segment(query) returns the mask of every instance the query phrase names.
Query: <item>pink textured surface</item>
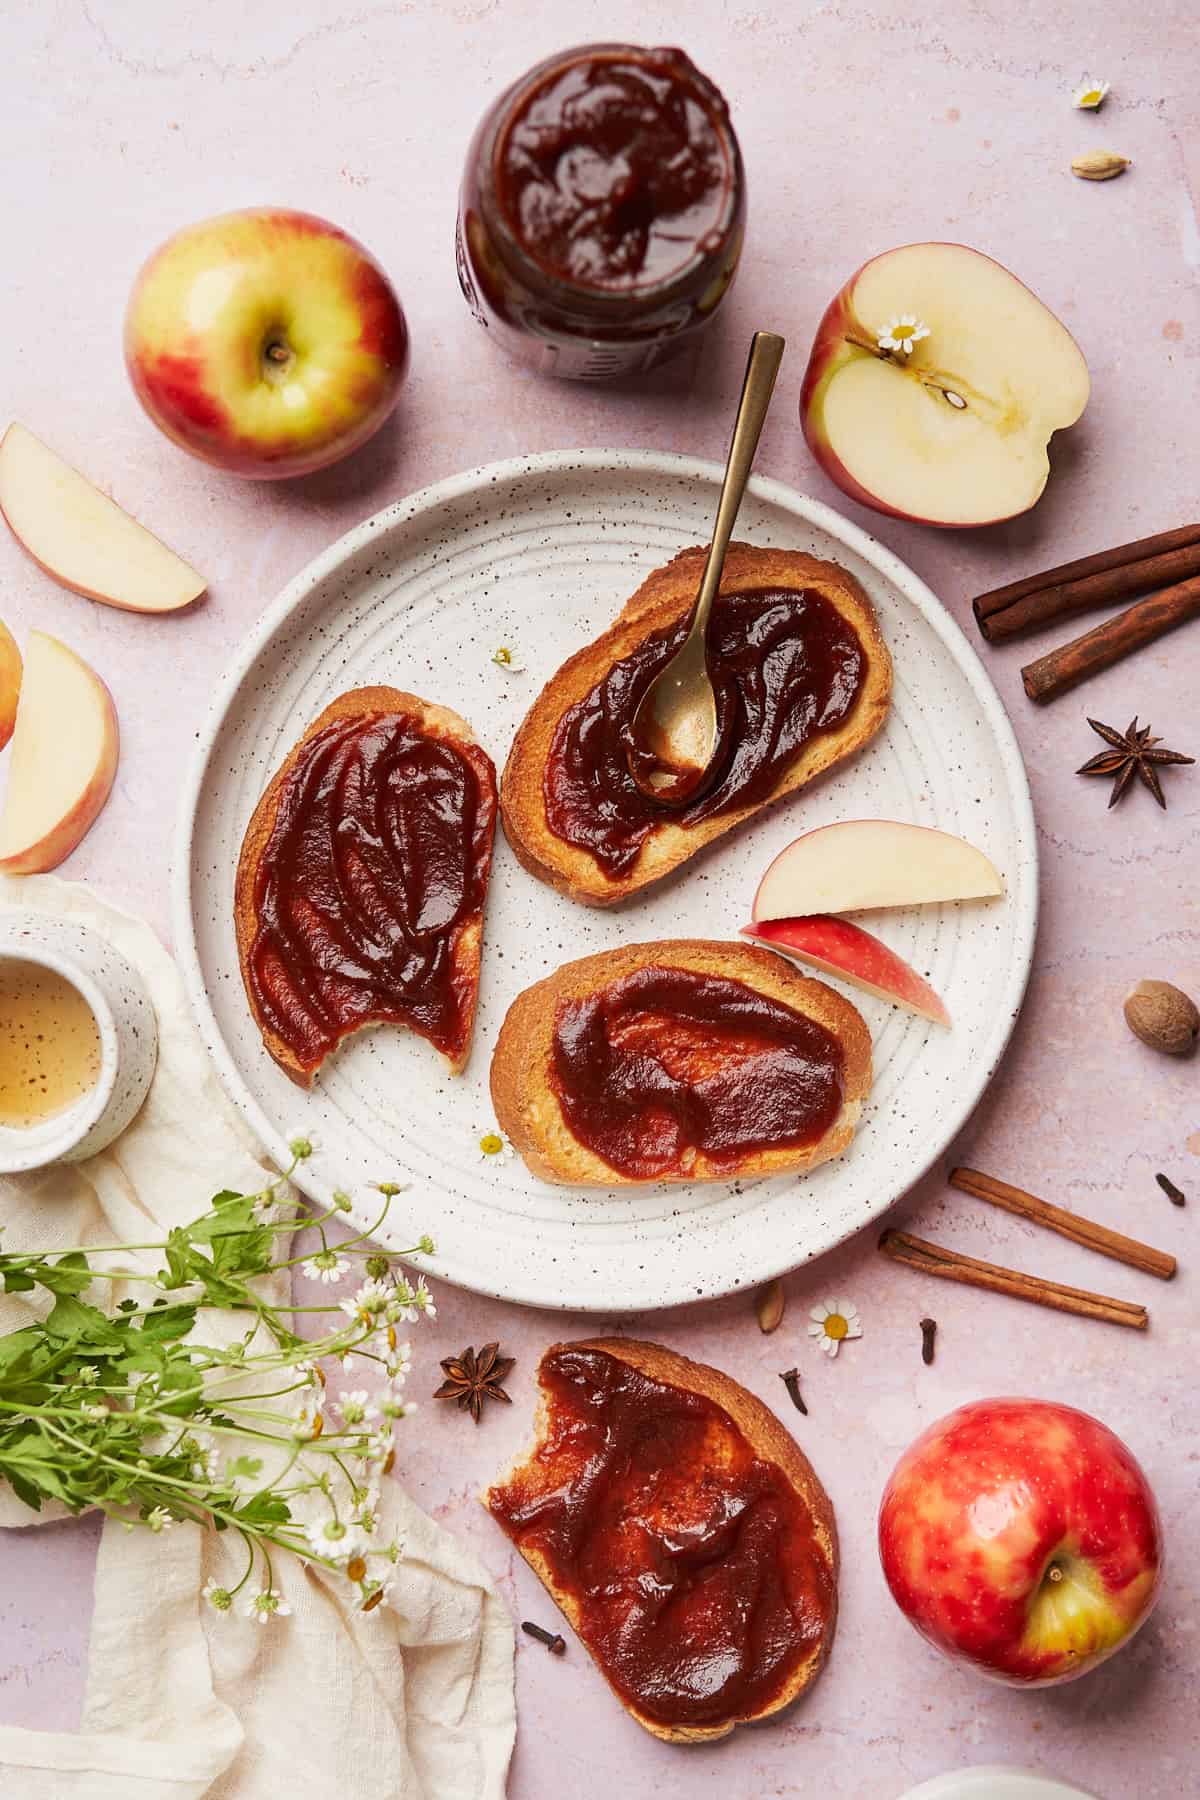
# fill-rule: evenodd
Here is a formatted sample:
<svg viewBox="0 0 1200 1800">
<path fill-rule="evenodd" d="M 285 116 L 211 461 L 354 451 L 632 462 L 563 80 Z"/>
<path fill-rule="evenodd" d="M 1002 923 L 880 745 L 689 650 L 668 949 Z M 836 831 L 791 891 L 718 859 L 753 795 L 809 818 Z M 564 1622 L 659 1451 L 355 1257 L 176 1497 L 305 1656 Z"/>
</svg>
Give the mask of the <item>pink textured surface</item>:
<svg viewBox="0 0 1200 1800">
<path fill-rule="evenodd" d="M 1095 391 L 1085 420 L 1057 448 L 1051 489 L 1034 513 L 1010 526 L 952 537 L 845 508 L 909 560 L 966 626 L 970 594 L 1020 572 L 1193 518 L 1200 241 L 1186 163 L 1199 141 L 1200 60 L 1189 9 L 1168 0 L 1123 9 L 1063 0 L 933 7 L 700 0 L 684 16 L 659 0 L 564 0 L 553 17 L 533 0 L 349 7 L 299 0 L 284 13 L 227 0 L 181 9 L 103 0 L 50 8 L 23 0 L 5 8 L 2 112 L 8 151 L 0 208 L 5 261 L 0 380 L 3 403 L 208 572 L 212 598 L 188 616 L 155 622 L 96 607 L 62 592 L 0 540 L 0 611 L 19 632 L 44 624 L 91 658 L 115 690 L 124 754 L 112 803 L 64 872 L 147 914 L 165 934 L 173 797 L 213 680 L 264 603 L 311 555 L 382 502 L 464 467 L 527 450 L 582 445 L 650 446 L 720 455 L 751 327 L 777 327 L 792 343 L 759 466 L 838 505 L 802 444 L 794 409 L 808 338 L 832 292 L 869 253 L 921 237 L 961 238 L 1003 260 L 1061 313 L 1089 356 Z M 872 1231 L 789 1283 L 789 1313 L 776 1337 L 761 1338 L 745 1299 L 626 1323 L 725 1368 L 783 1411 L 833 1494 L 844 1544 L 843 1615 L 831 1666 L 807 1701 L 778 1724 L 690 1754 L 652 1741 L 617 1707 L 575 1643 L 562 1661 L 521 1640 L 514 1800 L 613 1794 L 890 1796 L 938 1770 L 992 1759 L 1029 1764 L 1088 1785 L 1104 1800 L 1195 1791 L 1197 1620 L 1195 1298 L 1189 1263 L 1200 1204 L 1198 1065 L 1160 1060 L 1125 1032 L 1119 1002 L 1139 976 L 1163 976 L 1200 990 L 1196 891 L 1200 773 L 1168 771 L 1171 809 L 1163 815 L 1141 789 L 1106 816 L 1105 789 L 1071 773 L 1096 747 L 1084 713 L 1123 725 L 1136 710 L 1175 746 L 1195 751 L 1199 625 L 1041 712 L 1020 691 L 1024 644 L 987 655 L 1030 765 L 1044 863 L 1042 925 L 1032 989 L 1007 1062 L 957 1148 L 960 1156 L 1179 1253 L 1185 1268 L 1168 1288 L 925 1182 L 896 1213 L 928 1236 L 1075 1283 L 1146 1300 L 1154 1320 L 1146 1338 L 924 1280 L 878 1259 Z M 620 36 L 682 43 L 726 88 L 747 158 L 752 218 L 740 280 L 699 359 L 622 390 L 555 387 L 506 367 L 468 315 L 456 286 L 451 241 L 460 158 L 473 123 L 499 85 L 559 44 Z M 1128 1652 L 1073 1688 L 1027 1695 L 991 1687 L 945 1663 L 913 1635 L 886 1595 L 873 1546 L 875 1505 L 892 1460 L 920 1427 L 954 1404 L 997 1390 L 1061 1398 L 1095 1412 L 1130 1442 L 1159 1493 L 1173 1566 L 1157 1617 Z M 208 212 L 270 199 L 324 213 L 366 239 L 399 285 L 413 330 L 414 367 L 396 422 L 346 466 L 291 485 L 255 487 L 201 467 L 170 447 L 140 415 L 119 362 L 119 320 L 137 264 L 167 231 Z M 420 1334 L 416 1393 L 432 1388 L 436 1356 L 497 1335 L 517 1357 L 512 1412 L 494 1409 L 481 1428 L 431 1405 L 406 1430 L 403 1476 L 419 1501 L 478 1547 L 520 1615 L 551 1622 L 551 1609 L 472 1498 L 525 1437 L 537 1354 L 566 1323 L 443 1289 L 437 1323 Z M 70 1728 L 83 1692 L 94 1525 L 9 1535 L 0 1544 L 0 1718 Z M 827 1364 L 802 1333 L 809 1303 L 839 1289 L 861 1306 L 865 1337 Z M 1065 173 L 1072 154 L 1101 145 L 1134 159 L 1121 181 L 1089 186 Z M 1073 112 L 1068 98 L 1084 60 L 1114 91 L 1099 119 Z M 804 1372 L 809 1418 L 792 1415 L 775 1373 L 796 1361 Z M 1152 1179 L 1164 1168 L 1190 1192 L 1189 1210 L 1170 1208 Z M 921 1365 L 917 1320 L 939 1318 L 938 1361 Z"/>
</svg>

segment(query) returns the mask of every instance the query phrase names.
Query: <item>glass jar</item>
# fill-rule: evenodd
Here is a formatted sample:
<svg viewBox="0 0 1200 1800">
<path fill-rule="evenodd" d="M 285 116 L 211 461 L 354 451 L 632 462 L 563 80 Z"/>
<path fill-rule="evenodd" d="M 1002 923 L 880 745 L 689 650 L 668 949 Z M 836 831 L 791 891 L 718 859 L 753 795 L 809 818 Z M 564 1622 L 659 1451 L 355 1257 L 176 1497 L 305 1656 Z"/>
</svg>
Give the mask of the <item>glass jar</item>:
<svg viewBox="0 0 1200 1800">
<path fill-rule="evenodd" d="M 645 370 L 675 355 L 707 323 L 734 279 L 744 233 L 745 183 L 739 147 L 722 94 L 679 49 L 596 43 L 568 50 L 539 63 L 498 98 L 481 122 L 468 150 L 460 199 L 456 253 L 460 283 L 473 314 L 511 355 L 540 371 L 566 377 L 597 379 Z"/>
</svg>

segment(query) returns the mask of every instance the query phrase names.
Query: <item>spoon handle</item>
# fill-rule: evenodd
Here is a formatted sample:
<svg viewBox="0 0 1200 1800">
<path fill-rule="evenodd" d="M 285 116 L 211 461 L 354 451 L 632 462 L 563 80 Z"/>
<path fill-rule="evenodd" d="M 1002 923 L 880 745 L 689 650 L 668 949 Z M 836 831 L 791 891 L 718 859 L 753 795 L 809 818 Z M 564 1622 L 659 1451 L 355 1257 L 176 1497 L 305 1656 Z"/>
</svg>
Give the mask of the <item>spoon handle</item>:
<svg viewBox="0 0 1200 1800">
<path fill-rule="evenodd" d="M 751 470 L 784 350 L 785 338 L 772 332 L 757 331 L 752 338 L 742 390 L 735 421 L 710 547 L 704 568 L 689 637 L 703 639 L 712 605 L 719 589 L 726 553 Z"/>
</svg>

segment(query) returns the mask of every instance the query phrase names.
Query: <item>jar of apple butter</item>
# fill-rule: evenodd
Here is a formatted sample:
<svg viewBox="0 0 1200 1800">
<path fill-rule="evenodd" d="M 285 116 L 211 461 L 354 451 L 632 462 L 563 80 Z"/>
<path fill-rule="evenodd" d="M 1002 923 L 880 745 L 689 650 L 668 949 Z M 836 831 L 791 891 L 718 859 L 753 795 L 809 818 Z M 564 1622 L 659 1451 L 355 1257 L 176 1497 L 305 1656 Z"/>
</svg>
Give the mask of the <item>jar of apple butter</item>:
<svg viewBox="0 0 1200 1800">
<path fill-rule="evenodd" d="M 744 230 L 745 184 L 740 151 L 723 96 L 680 50 L 604 43 L 569 49 L 537 65 L 499 97 L 480 123 L 468 151 L 460 200 L 456 257 L 462 290 L 474 314 L 511 355 L 543 372 L 566 377 L 600 379 L 645 370 L 675 355 L 708 322 L 735 276 Z"/>
</svg>

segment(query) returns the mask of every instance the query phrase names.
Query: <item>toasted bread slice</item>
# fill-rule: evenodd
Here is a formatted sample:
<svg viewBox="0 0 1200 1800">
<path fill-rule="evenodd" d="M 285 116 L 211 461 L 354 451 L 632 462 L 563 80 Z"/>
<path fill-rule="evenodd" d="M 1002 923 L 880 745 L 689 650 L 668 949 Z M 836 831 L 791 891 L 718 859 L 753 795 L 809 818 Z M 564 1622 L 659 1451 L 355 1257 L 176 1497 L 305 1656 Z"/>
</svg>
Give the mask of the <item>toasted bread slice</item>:
<svg viewBox="0 0 1200 1800">
<path fill-rule="evenodd" d="M 491 1091 L 496 1118 L 533 1173 L 549 1183 L 614 1186 L 635 1185 L 646 1180 L 695 1181 L 724 1180 L 807 1170 L 841 1153 L 851 1141 L 871 1079 L 871 1041 L 865 1022 L 853 1004 L 822 982 L 799 973 L 795 966 L 772 952 L 732 941 L 664 940 L 600 953 L 569 963 L 516 997 L 503 1022 L 491 1064 Z M 633 972 L 651 968 L 680 969 L 734 980 L 820 1023 L 834 1036 L 842 1052 L 842 1099 L 836 1119 L 817 1142 L 797 1147 L 771 1146 L 748 1153 L 732 1168 L 726 1157 L 715 1163 L 698 1150 L 685 1169 L 643 1177 L 623 1174 L 572 1134 L 553 1082 L 555 1027 L 560 1004 L 597 994 Z"/>
<path fill-rule="evenodd" d="M 737 541 L 729 546 L 721 584 L 723 594 L 765 589 L 812 590 L 831 603 L 856 632 L 865 654 L 864 676 L 853 707 L 839 726 L 810 737 L 764 798 L 683 823 L 664 812 L 630 867 L 613 876 L 587 848 L 559 838 L 548 824 L 543 777 L 561 718 L 648 637 L 678 622 L 694 602 L 707 551 L 705 547 L 686 549 L 644 581 L 610 629 L 567 661 L 549 681 L 518 729 L 501 780 L 501 814 L 506 835 L 518 858 L 530 873 L 577 901 L 598 906 L 617 904 L 671 873 L 704 846 L 862 748 L 884 723 L 892 687 L 892 664 L 872 604 L 855 578 L 839 565 L 797 552 L 759 548 Z"/>
<path fill-rule="evenodd" d="M 702 1742 L 726 1736 L 738 1725 L 765 1718 L 788 1706 L 812 1684 L 830 1651 L 837 1615 L 838 1545 L 832 1503 L 809 1462 L 781 1423 L 761 1401 L 723 1373 L 652 1342 L 604 1338 L 551 1346 L 539 1367 L 539 1400 L 534 1443 L 481 1497 L 550 1594 L 628 1711 L 648 1731 L 669 1742 Z M 782 1536 L 782 1545 L 807 1584 L 809 1604 L 792 1611 L 797 1620 L 794 1647 L 772 1690 L 722 1716 L 686 1718 L 685 1708 L 667 1708 L 653 1691 L 642 1697 L 616 1681 L 589 1632 L 581 1597 L 565 1585 L 543 1527 L 554 1531 L 556 1507 L 580 1493 L 581 1458 L 579 1433 L 557 1433 L 548 1366 L 557 1354 L 597 1351 L 657 1383 L 712 1402 L 722 1413 L 690 1446 L 665 1433 L 661 1442 L 662 1466 L 653 1466 L 654 1435 L 649 1429 L 638 1434 L 637 1528 L 628 1535 L 618 1526 L 604 1547 L 607 1597 L 624 1590 L 637 1610 L 639 1548 L 646 1556 L 645 1578 L 652 1584 L 677 1567 L 671 1555 L 654 1562 L 646 1545 L 658 1524 L 669 1541 L 686 1545 L 690 1530 L 714 1516 L 714 1497 L 743 1440 L 755 1459 L 779 1471 L 794 1497 L 797 1529 Z M 706 1553 L 695 1580 L 721 1574 Z M 589 1484 L 588 1506 L 604 1508 L 604 1493 Z M 622 1508 L 620 1498 L 599 1516 L 609 1525 Z M 671 1650 L 659 1656 L 659 1673 L 671 1676 Z M 766 1674 L 751 1665 L 736 1672 L 753 1680 Z M 515 1517 L 517 1507 L 536 1513 L 527 1523 Z M 619 1605 L 609 1624 L 622 1636 Z M 689 1672 L 681 1666 L 678 1680 L 686 1692 Z M 686 1615 L 688 1593 L 677 1595 Z M 596 1421 L 590 1411 L 584 1432 Z"/>
<path fill-rule="evenodd" d="M 497 801 L 495 768 L 464 720 L 449 709 L 392 687 L 372 686 L 350 691 L 333 700 L 306 730 L 273 777 L 258 804 L 245 833 L 235 882 L 235 924 L 240 966 L 250 1006 L 270 1056 L 297 1084 L 307 1088 L 330 1050 L 356 1031 L 378 1024 L 398 1023 L 418 1032 L 439 1047 L 453 1073 L 461 1072 L 469 1053 L 479 986 L 484 902 L 490 870 Z M 427 1010 L 417 1001 L 417 1016 L 413 1017 L 399 991 L 390 1007 L 385 998 L 365 1011 L 352 998 L 346 1019 L 337 1020 L 335 1005 L 326 1006 L 327 990 L 315 995 L 296 985 L 287 944 L 276 944 L 272 972 L 284 1001 L 292 1000 L 313 1017 L 320 1016 L 328 1040 L 319 1054 L 301 1052 L 278 1024 L 284 1007 L 272 1007 L 273 996 L 256 977 L 253 957 L 263 923 L 260 906 L 272 856 L 277 822 L 290 778 L 313 742 L 330 727 L 394 714 L 413 722 L 418 737 L 449 745 L 473 770 L 479 793 L 472 823 L 475 880 L 479 902 L 451 925 L 438 955 L 445 966 L 442 987 L 452 995 L 450 1024 L 432 1022 L 436 1006 Z M 359 918 L 365 937 L 378 946 L 392 923 L 372 912 Z M 329 920 L 312 909 L 313 929 L 327 939 Z M 425 942 L 437 938 L 436 926 L 418 933 Z"/>
</svg>

